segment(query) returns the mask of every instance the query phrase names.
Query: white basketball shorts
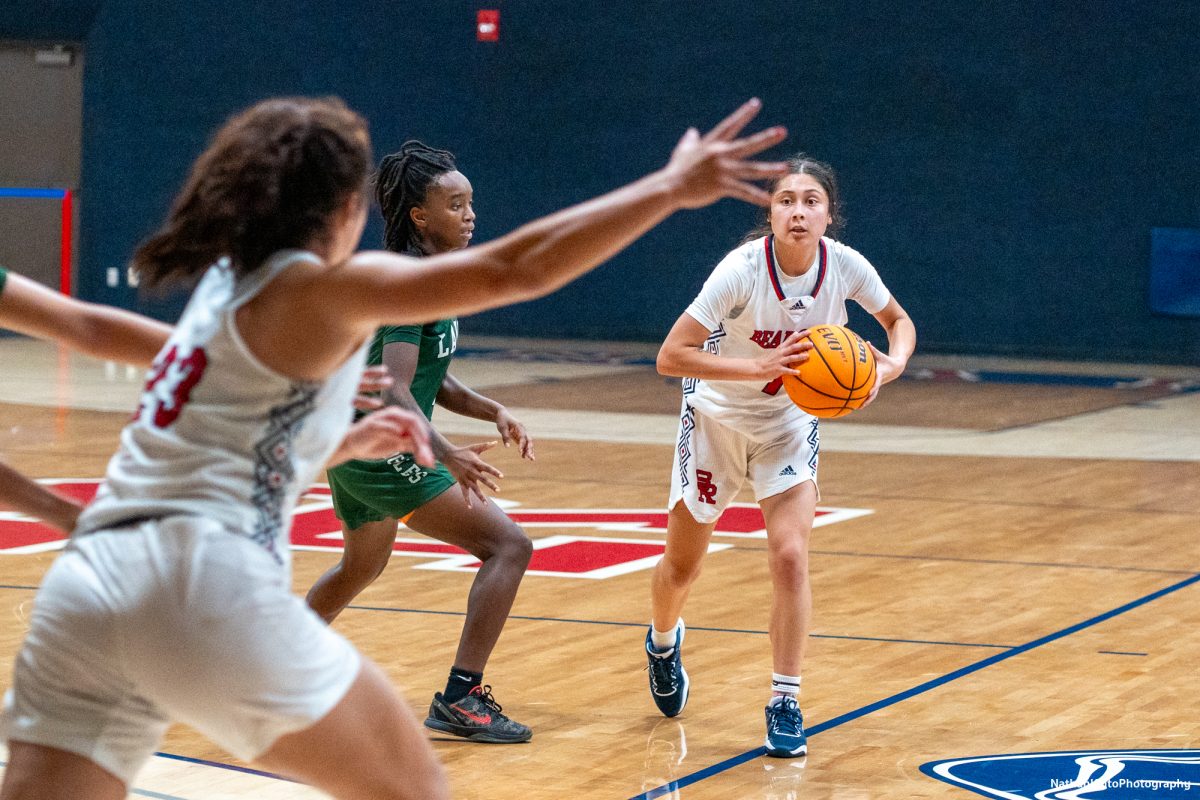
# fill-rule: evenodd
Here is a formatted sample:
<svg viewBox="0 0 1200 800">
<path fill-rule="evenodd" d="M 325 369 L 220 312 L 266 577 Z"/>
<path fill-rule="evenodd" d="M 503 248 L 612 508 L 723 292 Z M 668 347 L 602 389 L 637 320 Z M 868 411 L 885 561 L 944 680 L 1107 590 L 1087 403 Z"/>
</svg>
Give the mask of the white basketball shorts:
<svg viewBox="0 0 1200 800">
<path fill-rule="evenodd" d="M 685 402 L 682 408 L 677 445 L 675 452 L 668 509 L 673 508 L 681 499 L 698 523 L 713 523 L 735 498 L 748 478 L 757 502 L 810 480 L 816 485 L 819 445 L 818 419 L 810 417 L 791 430 L 767 442 L 757 442 L 695 410 Z"/>
<path fill-rule="evenodd" d="M 130 785 L 141 766 L 152 755 L 171 720 L 188 724 L 237 757 L 249 761 L 265 752 L 280 736 L 307 728 L 333 709 L 349 689 L 362 665 L 357 651 L 290 592 L 288 571 L 255 543 L 202 518 L 178 516 L 78 537 L 50 568 L 37 595 L 29 632 L 15 663 L 13 687 L 6 696 L 0 729 L 5 738 L 62 749 L 85 757 Z"/>
</svg>

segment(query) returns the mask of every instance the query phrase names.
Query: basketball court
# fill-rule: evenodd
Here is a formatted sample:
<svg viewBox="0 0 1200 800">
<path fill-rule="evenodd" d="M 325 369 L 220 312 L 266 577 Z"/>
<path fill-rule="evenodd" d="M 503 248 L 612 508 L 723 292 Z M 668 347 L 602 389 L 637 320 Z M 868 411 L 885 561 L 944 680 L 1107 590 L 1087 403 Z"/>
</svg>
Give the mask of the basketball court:
<svg viewBox="0 0 1200 800">
<path fill-rule="evenodd" d="M 485 678 L 502 704 L 535 730 L 529 745 L 482 745 L 432 737 L 458 798 L 833 798 L 1082 797 L 1115 797 L 1160 798 L 1200 789 L 1195 663 L 1200 663 L 1200 559 L 1196 539 L 1200 494 L 1200 369 L 917 357 L 903 380 L 885 388 L 877 404 L 844 420 L 822 422 L 821 510 L 811 544 L 816 616 L 801 696 L 811 747 L 806 760 L 763 757 L 763 710 L 770 674 L 765 537 L 751 497 L 725 514 L 685 613 L 690 633 L 684 651 L 693 694 L 681 717 L 661 718 L 649 696 L 642 644 L 649 613 L 649 576 L 664 539 L 664 505 L 679 403 L 679 385 L 652 372 L 653 346 L 465 338 L 452 374 L 509 406 L 536 438 L 537 462 L 530 464 L 499 448 L 492 460 L 506 475 L 499 498 L 535 541 L 534 560 Z M 0 450 L 13 466 L 83 497 L 94 490 L 142 383 L 140 374 L 22 339 L 0 338 Z M 422 719 L 452 659 L 473 574 L 473 559 L 404 530 L 389 568 L 336 623 L 338 628 L 385 669 Z M 132 790 L 132 796 L 181 800 L 320 797 L 318 793 L 238 763 L 188 729 L 176 727 Z M 39 581 L 63 542 L 53 532 L 15 514 L 0 514 L 0 673 L 6 686 Z M 324 489 L 309 492 L 294 525 L 294 589 L 301 594 L 338 558 L 339 533 Z M 489 425 L 436 415 L 436 425 L 461 443 L 492 437 Z"/>
</svg>

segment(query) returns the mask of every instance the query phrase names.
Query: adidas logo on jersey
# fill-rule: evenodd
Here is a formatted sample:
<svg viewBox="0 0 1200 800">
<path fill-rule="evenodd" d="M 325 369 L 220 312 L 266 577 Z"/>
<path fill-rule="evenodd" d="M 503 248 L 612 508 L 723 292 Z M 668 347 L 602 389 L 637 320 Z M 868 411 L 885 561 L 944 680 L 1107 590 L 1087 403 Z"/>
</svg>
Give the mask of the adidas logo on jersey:
<svg viewBox="0 0 1200 800">
<path fill-rule="evenodd" d="M 789 310 L 803 310 L 805 307 L 805 302 L 801 299 L 791 306 Z"/>
<path fill-rule="evenodd" d="M 792 466 L 788 464 L 784 469 L 780 471 L 779 476 L 795 476 L 796 473 Z"/>
</svg>

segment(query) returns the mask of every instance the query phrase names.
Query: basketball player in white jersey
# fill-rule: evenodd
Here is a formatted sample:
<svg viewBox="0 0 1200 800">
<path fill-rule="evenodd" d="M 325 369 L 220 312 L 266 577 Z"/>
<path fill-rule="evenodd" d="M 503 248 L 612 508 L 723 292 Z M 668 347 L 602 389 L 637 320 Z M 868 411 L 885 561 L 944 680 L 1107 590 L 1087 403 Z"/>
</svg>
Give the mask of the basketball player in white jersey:
<svg viewBox="0 0 1200 800">
<path fill-rule="evenodd" d="M 863 255 L 823 234 L 840 221 L 836 183 L 831 168 L 802 155 L 791 158 L 789 174 L 774 183 L 766 222 L 718 264 L 696 299 L 673 325 L 657 357 L 658 372 L 684 378 L 682 412 L 671 482 L 666 552 L 652 578 L 652 624 L 645 641 L 652 698 L 668 718 L 681 713 L 689 697 L 689 679 L 680 659 L 685 630 L 680 614 L 720 514 L 748 480 L 765 517 L 772 588 L 770 626 L 774 671 L 766 713 L 768 755 L 783 757 L 803 756 L 808 750 L 798 701 L 802 660 L 811 619 L 811 592 L 808 575 L 808 546 L 817 500 L 818 420 L 793 405 L 779 380 L 808 358 L 807 328 L 820 324 L 843 324 L 847 319 L 845 301 L 854 300 L 875 317 L 888 334 L 889 353 L 876 352 L 879 376 L 868 403 L 882 385 L 900 376 L 915 346 L 915 327 Z"/>
<path fill-rule="evenodd" d="M 752 99 L 705 136 L 689 129 L 666 166 L 621 189 L 546 217 L 488 244 L 416 261 L 394 253 L 353 253 L 364 229 L 370 144 L 364 121 L 337 100 L 280 99 L 263 102 L 227 122 L 197 161 L 164 226 L 137 250 L 133 263 L 146 287 L 198 279 L 192 298 L 150 373 L 138 413 L 125 430 L 96 501 L 82 515 L 71 544 L 45 576 L 1 720 L 10 754 L 0 800 L 122 798 L 172 719 L 187 723 L 235 755 L 315 786 L 338 798 L 445 798 L 446 779 L 412 714 L 377 668 L 291 594 L 286 535 L 296 501 L 328 459 L 351 422 L 350 405 L 371 333 L 382 324 L 408 324 L 479 311 L 546 294 L 609 258 L 672 213 L 730 196 L 765 205 L 768 194 L 748 181 L 779 177 L 787 166 L 745 160 L 786 136 L 780 127 L 737 139 L 760 106 Z"/>
<path fill-rule="evenodd" d="M 143 367 L 150 366 L 171 332 L 170 326 L 129 311 L 81 301 L 53 291 L 34 281 L 0 267 L 0 326 L 32 337 L 50 340 L 96 358 L 121 362 Z M 53 492 L 21 474 L 4 463 L 0 463 L 0 508 L 12 509 L 31 515 L 64 532 L 73 531 L 82 506 L 75 500 Z M 333 463 L 358 457 L 362 453 L 382 448 L 383 455 L 391 455 L 397 448 L 387 449 L 396 435 L 418 437 L 418 444 L 427 438 L 427 427 L 420 416 L 407 413 L 399 415 L 390 412 L 367 425 L 365 419 L 355 423 L 332 459 Z M 355 402 L 356 407 L 373 410 L 383 405 L 369 394 L 390 385 L 392 379 L 378 370 L 365 372 Z"/>
</svg>

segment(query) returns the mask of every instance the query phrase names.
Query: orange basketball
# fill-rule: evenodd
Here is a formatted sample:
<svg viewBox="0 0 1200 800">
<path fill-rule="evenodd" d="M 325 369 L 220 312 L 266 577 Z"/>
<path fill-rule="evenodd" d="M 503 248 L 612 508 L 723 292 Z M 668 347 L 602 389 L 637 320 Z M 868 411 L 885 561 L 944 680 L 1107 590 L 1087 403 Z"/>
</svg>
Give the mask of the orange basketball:
<svg viewBox="0 0 1200 800">
<path fill-rule="evenodd" d="M 834 325 L 820 325 L 811 328 L 808 335 L 814 346 L 809 352 L 809 359 L 798 366 L 799 376 L 783 375 L 783 385 L 791 400 L 804 411 L 818 417 L 830 418 L 843 416 L 859 408 L 867 399 L 876 381 L 876 364 L 873 352 L 863 339 L 846 327 Z"/>
</svg>

